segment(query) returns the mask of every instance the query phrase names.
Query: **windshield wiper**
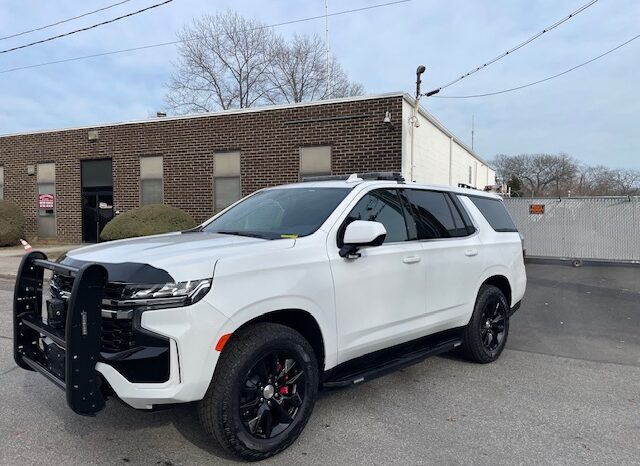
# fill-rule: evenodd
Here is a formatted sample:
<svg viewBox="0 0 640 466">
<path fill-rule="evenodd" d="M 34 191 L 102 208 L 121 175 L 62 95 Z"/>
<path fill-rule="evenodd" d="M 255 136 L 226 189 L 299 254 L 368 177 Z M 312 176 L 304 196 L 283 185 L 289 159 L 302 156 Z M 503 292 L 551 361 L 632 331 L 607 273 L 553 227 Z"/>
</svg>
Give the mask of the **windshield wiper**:
<svg viewBox="0 0 640 466">
<path fill-rule="evenodd" d="M 212 232 L 214 233 L 232 235 L 257 238 L 264 239 L 266 238 L 262 235 L 257 233 L 240 231 L 221 230 L 217 231 Z"/>
</svg>

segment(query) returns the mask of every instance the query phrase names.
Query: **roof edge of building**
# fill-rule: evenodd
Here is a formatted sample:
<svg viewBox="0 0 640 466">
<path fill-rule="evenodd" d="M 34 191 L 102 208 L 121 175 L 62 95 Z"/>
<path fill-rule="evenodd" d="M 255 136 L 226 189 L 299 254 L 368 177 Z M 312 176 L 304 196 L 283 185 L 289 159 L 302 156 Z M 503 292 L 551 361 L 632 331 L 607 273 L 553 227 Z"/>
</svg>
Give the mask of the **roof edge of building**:
<svg viewBox="0 0 640 466">
<path fill-rule="evenodd" d="M 26 131 L 14 133 L 0 134 L 0 138 L 52 133 L 89 129 L 138 124 L 154 123 L 161 122 L 202 118 L 259 112 L 273 111 L 283 109 L 327 105 L 331 104 L 388 98 L 406 96 L 405 92 L 390 92 L 388 93 L 374 94 L 305 102 L 283 104 L 255 107 L 223 110 L 212 112 L 196 113 L 184 115 L 178 115 L 162 117 L 152 117 L 144 119 L 89 125 L 30 131 Z"/>
<path fill-rule="evenodd" d="M 418 110 L 420 114 L 433 124 L 445 134 L 450 137 L 459 145 L 480 162 L 492 169 L 495 168 L 468 146 L 468 145 L 462 141 L 449 130 L 434 116 L 426 110 L 423 106 L 419 105 Z M 407 93 L 403 93 L 403 99 L 412 105 L 410 106 L 415 106 L 415 98 Z"/>
</svg>

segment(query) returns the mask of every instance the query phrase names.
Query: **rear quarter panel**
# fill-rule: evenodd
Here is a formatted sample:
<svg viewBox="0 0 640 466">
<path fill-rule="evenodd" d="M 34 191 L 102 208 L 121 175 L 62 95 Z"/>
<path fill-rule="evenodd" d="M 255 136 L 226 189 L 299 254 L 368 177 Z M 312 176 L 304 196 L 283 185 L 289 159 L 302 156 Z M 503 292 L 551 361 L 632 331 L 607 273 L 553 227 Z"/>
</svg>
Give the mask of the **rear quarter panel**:
<svg viewBox="0 0 640 466">
<path fill-rule="evenodd" d="M 476 295 L 483 283 L 492 276 L 501 275 L 508 279 L 511 289 L 511 299 L 510 306 L 512 306 L 523 298 L 526 287 L 526 275 L 520 235 L 518 232 L 495 232 L 475 205 L 465 196 L 460 196 L 460 200 L 471 215 L 477 229 L 483 251 L 483 259 L 482 272 L 477 280 L 476 289 Z"/>
</svg>

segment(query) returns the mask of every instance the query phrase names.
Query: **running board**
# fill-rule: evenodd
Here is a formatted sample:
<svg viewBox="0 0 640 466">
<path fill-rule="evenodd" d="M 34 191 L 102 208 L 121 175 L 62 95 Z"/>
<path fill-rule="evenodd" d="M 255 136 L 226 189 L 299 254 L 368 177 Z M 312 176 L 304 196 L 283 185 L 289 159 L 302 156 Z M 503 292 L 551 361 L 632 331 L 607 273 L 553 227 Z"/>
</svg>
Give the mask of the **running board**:
<svg viewBox="0 0 640 466">
<path fill-rule="evenodd" d="M 458 332 L 449 331 L 423 338 L 374 353 L 347 362 L 325 372 L 323 379 L 322 387 L 328 389 L 345 387 L 371 380 L 397 370 L 422 361 L 426 358 L 450 351 L 461 345 L 461 339 Z"/>
</svg>

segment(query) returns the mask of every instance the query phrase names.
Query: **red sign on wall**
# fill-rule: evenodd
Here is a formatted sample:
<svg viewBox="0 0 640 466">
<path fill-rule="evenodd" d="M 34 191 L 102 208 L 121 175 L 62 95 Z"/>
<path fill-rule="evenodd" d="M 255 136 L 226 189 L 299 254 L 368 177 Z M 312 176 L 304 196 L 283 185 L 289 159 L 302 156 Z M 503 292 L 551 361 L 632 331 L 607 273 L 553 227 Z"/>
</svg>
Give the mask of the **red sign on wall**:
<svg viewBox="0 0 640 466">
<path fill-rule="evenodd" d="M 40 194 L 38 198 L 38 207 L 42 209 L 54 209 L 54 202 L 55 204 L 54 195 L 52 194 Z"/>
</svg>

